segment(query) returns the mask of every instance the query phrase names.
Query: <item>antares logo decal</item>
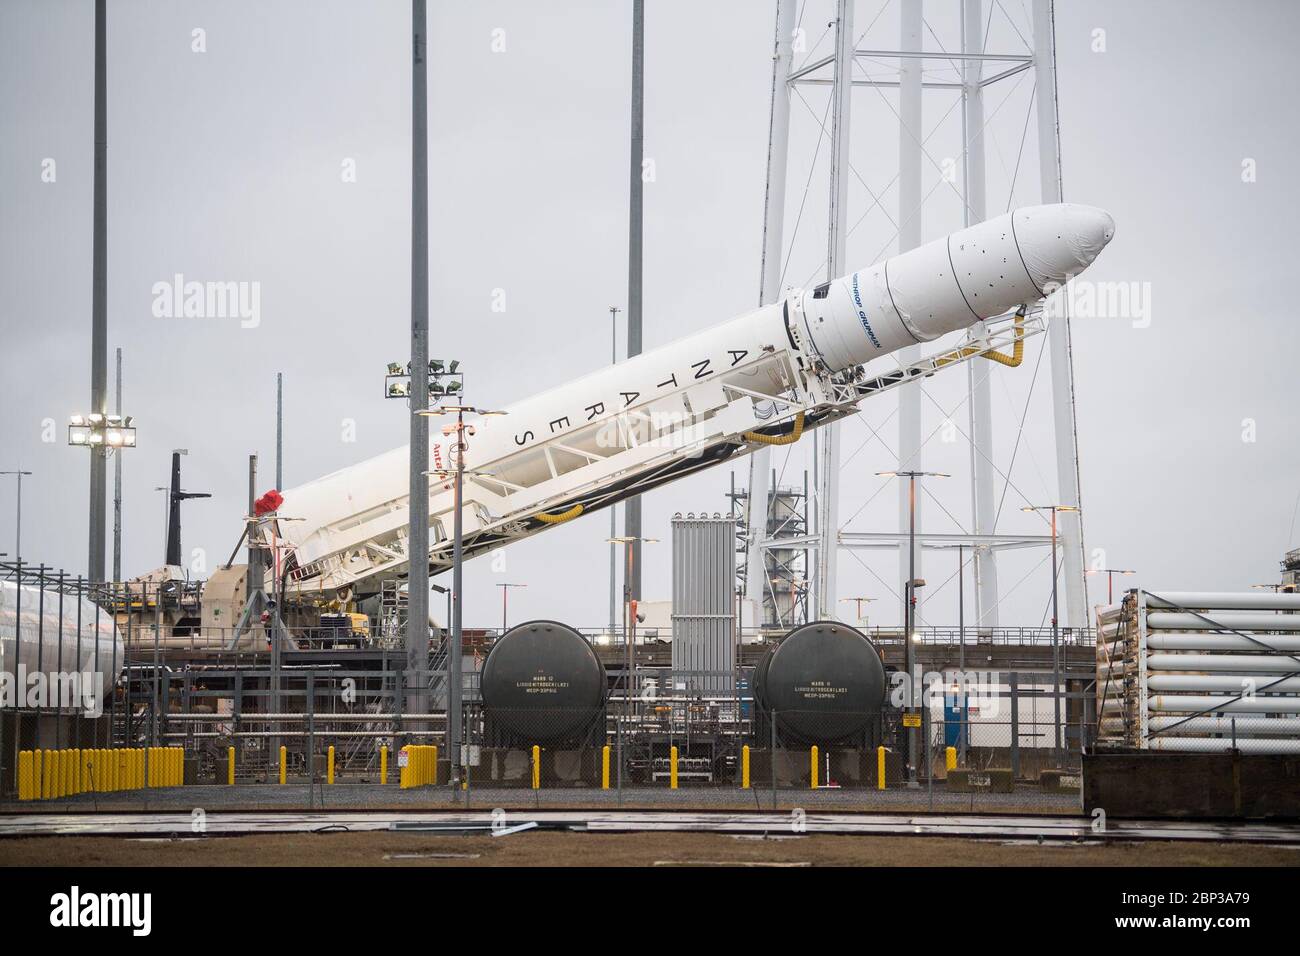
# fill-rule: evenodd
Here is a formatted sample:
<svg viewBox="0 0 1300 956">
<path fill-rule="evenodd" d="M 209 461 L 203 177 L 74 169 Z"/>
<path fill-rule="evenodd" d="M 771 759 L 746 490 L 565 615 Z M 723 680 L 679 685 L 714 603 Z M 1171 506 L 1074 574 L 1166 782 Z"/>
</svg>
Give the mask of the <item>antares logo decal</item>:
<svg viewBox="0 0 1300 956">
<path fill-rule="evenodd" d="M 879 349 L 882 347 L 873 330 L 866 316 L 861 300 L 859 288 L 859 275 L 855 272 L 852 278 L 852 289 L 854 302 L 859 320 L 871 342 Z"/>
</svg>

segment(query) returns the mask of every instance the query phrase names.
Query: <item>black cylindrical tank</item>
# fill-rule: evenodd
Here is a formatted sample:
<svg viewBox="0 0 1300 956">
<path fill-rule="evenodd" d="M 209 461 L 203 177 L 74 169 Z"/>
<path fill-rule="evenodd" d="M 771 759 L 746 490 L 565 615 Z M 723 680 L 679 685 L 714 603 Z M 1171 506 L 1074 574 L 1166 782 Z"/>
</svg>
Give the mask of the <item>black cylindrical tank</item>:
<svg viewBox="0 0 1300 956">
<path fill-rule="evenodd" d="M 852 627 L 833 621 L 817 621 L 795 628 L 763 657 L 755 668 L 753 685 L 756 703 L 767 716 L 776 712 L 778 731 L 811 742 L 841 741 L 864 730 L 874 722 L 883 705 L 886 691 L 886 678 L 881 656 L 867 637 Z"/>
<path fill-rule="evenodd" d="M 480 687 L 485 714 L 495 728 L 505 732 L 522 744 L 555 742 L 582 736 L 603 711 L 606 694 L 606 673 L 593 648 L 577 630 L 555 621 L 531 621 L 512 627 L 494 643 L 481 670 Z"/>
</svg>

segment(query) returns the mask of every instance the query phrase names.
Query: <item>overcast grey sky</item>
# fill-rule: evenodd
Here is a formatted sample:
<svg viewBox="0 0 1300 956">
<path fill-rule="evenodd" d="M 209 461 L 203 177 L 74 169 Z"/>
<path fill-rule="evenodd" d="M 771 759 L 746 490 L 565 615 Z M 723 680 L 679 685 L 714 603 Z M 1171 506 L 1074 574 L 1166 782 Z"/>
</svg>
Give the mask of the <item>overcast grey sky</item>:
<svg viewBox="0 0 1300 956">
<path fill-rule="evenodd" d="M 260 453 L 263 489 L 273 486 L 275 372 L 285 372 L 287 487 L 406 442 L 405 407 L 381 398 L 383 366 L 409 354 L 410 3 L 392 2 L 110 2 L 108 31 L 109 345 L 125 350 L 125 411 L 138 417 L 140 444 L 125 457 L 124 570 L 131 576 L 162 563 L 163 499 L 171 448 L 186 447 L 185 486 L 214 496 L 185 506 L 185 552 L 211 569 L 226 558 L 241 532 L 248 453 Z M 1288 2 L 1070 2 L 1057 4 L 1064 197 L 1109 209 L 1118 234 L 1088 275 L 1148 290 L 1150 315 L 1075 320 L 1074 339 L 1086 545 L 1110 566 L 1137 568 L 1146 586 L 1233 589 L 1275 580 L 1282 551 L 1293 545 L 1300 462 L 1295 420 L 1294 220 L 1297 86 L 1290 47 L 1300 32 L 1300 8 Z M 488 407 L 517 400 L 609 361 L 609 305 L 625 306 L 630 2 L 429 2 L 431 353 L 463 360 L 470 399 Z M 65 445 L 66 418 L 89 407 L 93 33 L 92 0 L 0 0 L 0 470 L 25 467 L 23 557 L 80 572 L 86 567 L 87 456 Z M 772 21 L 772 2 L 646 2 L 646 152 L 656 171 L 646 190 L 645 345 L 665 343 L 757 304 Z M 529 584 L 511 596 L 512 617 L 551 617 L 590 627 L 606 619 L 608 517 L 603 511 L 506 549 L 504 571 L 482 558 L 467 566 L 467 625 L 496 623 L 501 581 Z M 999 530 L 1040 531 L 1020 505 L 1056 500 L 1046 358 L 1036 373 L 1040 338 L 1020 369 L 995 372 L 996 463 L 1009 477 Z M 857 90 L 853 109 L 850 261 L 860 268 L 896 251 L 898 137 L 894 91 Z M 802 88 L 793 105 L 785 282 L 797 286 L 821 276 L 826 214 L 825 147 L 817 149 L 826 88 Z M 1040 191 L 1029 72 L 987 90 L 989 214 L 1038 201 Z M 896 465 L 897 399 L 889 394 L 844 426 L 843 514 L 850 530 L 890 530 L 896 522 L 896 493 L 872 473 Z M 960 183 L 942 181 L 943 160 L 960 156 L 960 111 L 951 92 L 926 93 L 925 238 L 961 227 Z M 646 550 L 646 599 L 668 598 L 671 513 L 726 510 L 727 466 L 646 496 L 646 532 L 665 541 Z M 156 317 L 153 286 L 180 273 L 188 280 L 259 283 L 260 322 Z M 926 529 L 951 532 L 970 524 L 967 447 L 938 436 L 926 446 L 925 466 L 955 473 L 926 505 Z M 880 597 L 870 614 L 881 624 L 898 620 L 893 557 L 841 554 L 840 594 Z M 1050 580 L 1028 552 L 1003 563 L 1004 623 L 1041 624 Z M 1023 54 L 1030 29 L 1026 0 L 988 3 L 988 50 Z M 928 382 L 923 434 L 966 421 L 962 370 Z M 898 47 L 897 0 L 859 0 L 860 48 Z M 957 0 L 926 2 L 926 49 L 958 47 Z M 929 558 L 929 621 L 955 617 L 950 558 Z M 808 0 L 799 18 L 809 56 L 830 53 L 831 2 Z M 0 550 L 13 552 L 14 484 L 0 483 Z M 773 461 L 796 484 L 809 464 L 807 440 Z M 945 61 L 928 61 L 936 78 L 956 78 Z M 872 76 L 894 66 L 867 61 Z"/>
</svg>

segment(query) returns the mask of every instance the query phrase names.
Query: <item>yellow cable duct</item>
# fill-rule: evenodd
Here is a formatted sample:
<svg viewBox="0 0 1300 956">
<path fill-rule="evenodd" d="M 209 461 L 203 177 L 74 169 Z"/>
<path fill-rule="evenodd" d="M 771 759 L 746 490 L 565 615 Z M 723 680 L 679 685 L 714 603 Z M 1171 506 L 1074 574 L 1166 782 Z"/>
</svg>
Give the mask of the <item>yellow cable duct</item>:
<svg viewBox="0 0 1300 956">
<path fill-rule="evenodd" d="M 565 522 L 577 517 L 583 512 L 584 508 L 583 504 L 579 503 L 565 511 L 557 514 L 552 514 L 540 513 L 535 516 L 539 521 L 549 524 L 557 524 Z"/>
<path fill-rule="evenodd" d="M 1011 355 L 991 349 L 982 351 L 977 347 L 965 347 L 937 357 L 935 361 L 937 368 L 971 356 L 979 356 L 1012 368 L 1018 367 L 1022 363 L 1024 354 L 1024 311 L 1017 311 L 1014 321 L 1015 336 Z"/>
<path fill-rule="evenodd" d="M 753 431 L 743 433 L 742 437 L 748 441 L 768 445 L 786 445 L 796 443 L 801 436 L 804 423 L 804 412 L 800 411 L 795 417 L 793 430 L 788 434 L 780 436 L 771 436 Z"/>
</svg>

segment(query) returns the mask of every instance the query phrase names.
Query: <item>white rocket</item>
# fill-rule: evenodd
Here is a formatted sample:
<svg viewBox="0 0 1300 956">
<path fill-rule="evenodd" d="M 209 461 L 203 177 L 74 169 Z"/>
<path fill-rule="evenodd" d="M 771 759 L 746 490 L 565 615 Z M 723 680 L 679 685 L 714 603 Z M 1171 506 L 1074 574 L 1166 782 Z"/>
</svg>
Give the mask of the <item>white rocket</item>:
<svg viewBox="0 0 1300 956">
<path fill-rule="evenodd" d="M 1041 331 L 1041 299 L 1090 265 L 1114 234 L 1114 220 L 1101 209 L 1075 203 L 1021 208 L 777 302 L 504 408 L 506 414 L 477 420 L 466 458 L 463 504 L 464 554 L 479 554 L 756 448 L 796 440 L 804 430 L 846 416 L 868 395 Z M 384 580 L 407 573 L 408 448 L 402 447 L 285 492 L 279 535 L 294 547 L 289 584 L 307 590 L 371 592 Z M 438 572 L 450 566 L 454 500 L 451 482 L 432 478 L 429 504 L 431 569 Z M 965 344 L 911 366 L 898 365 L 872 379 L 864 366 L 901 348 L 969 329 Z M 454 438 L 431 444 L 430 470 L 452 467 Z"/>
</svg>

